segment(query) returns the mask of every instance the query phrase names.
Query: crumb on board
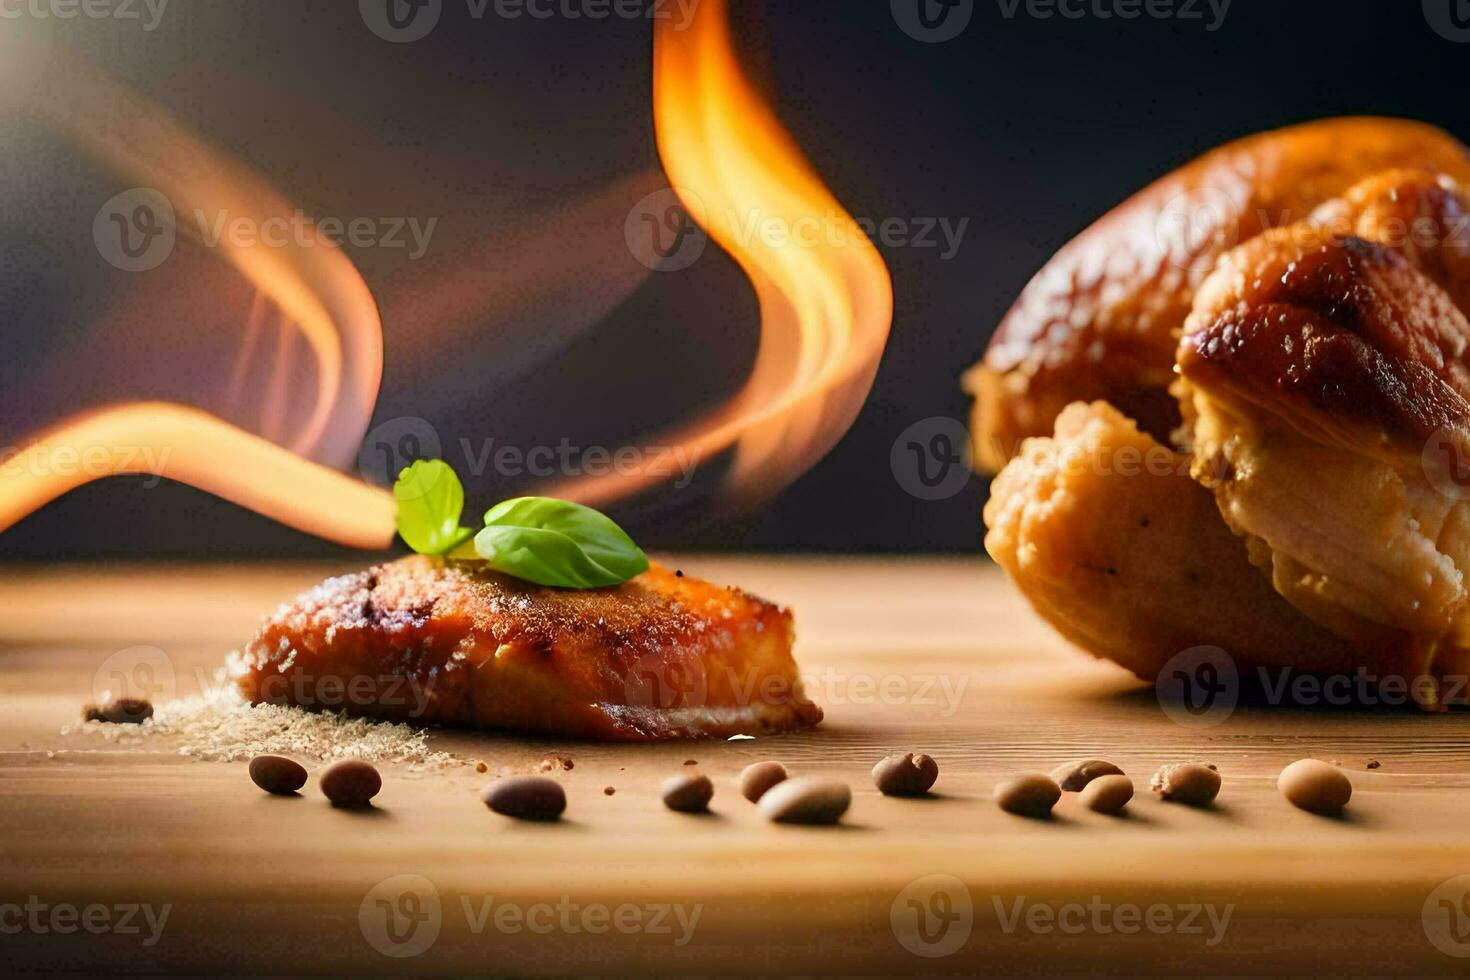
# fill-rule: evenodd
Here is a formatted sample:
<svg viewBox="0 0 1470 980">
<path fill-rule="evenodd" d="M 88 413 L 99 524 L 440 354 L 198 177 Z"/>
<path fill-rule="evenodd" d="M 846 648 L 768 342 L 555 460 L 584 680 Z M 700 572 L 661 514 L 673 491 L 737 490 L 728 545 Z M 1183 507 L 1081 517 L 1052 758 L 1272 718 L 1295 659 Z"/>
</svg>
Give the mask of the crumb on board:
<svg viewBox="0 0 1470 980">
<path fill-rule="evenodd" d="M 61 736 L 102 740 L 112 747 L 148 752 L 166 752 L 203 761 L 245 761 L 262 754 L 280 754 L 320 762 L 351 758 L 371 762 L 396 763 L 419 769 L 440 769 L 463 764 L 463 759 L 428 748 L 427 731 L 407 725 L 272 704 L 251 705 L 228 681 L 219 680 L 202 694 L 157 704 L 154 716 L 141 724 L 121 725 L 95 721 L 79 721 L 62 727 Z"/>
<path fill-rule="evenodd" d="M 610 796 L 614 795 L 616 791 L 614 786 L 608 786 L 604 787 L 603 792 L 605 795 Z"/>
<path fill-rule="evenodd" d="M 1381 767 L 1381 761 L 1374 759 L 1369 759 L 1366 765 L 1366 769 L 1377 769 Z"/>
</svg>

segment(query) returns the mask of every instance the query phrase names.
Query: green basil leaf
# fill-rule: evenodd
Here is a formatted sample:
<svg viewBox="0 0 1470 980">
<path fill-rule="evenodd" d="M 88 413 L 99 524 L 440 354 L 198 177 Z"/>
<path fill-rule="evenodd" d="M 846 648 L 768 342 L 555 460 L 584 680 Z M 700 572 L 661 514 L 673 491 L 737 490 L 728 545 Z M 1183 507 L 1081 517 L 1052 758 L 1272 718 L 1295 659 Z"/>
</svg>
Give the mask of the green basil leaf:
<svg viewBox="0 0 1470 980">
<path fill-rule="evenodd" d="M 461 527 L 459 523 L 464 504 L 464 494 L 462 484 L 453 469 L 442 460 L 418 460 L 402 471 L 394 486 L 394 495 L 398 505 L 396 524 L 400 536 L 416 552 L 427 555 L 443 555 L 461 546 L 475 534 L 473 529 Z"/>
<path fill-rule="evenodd" d="M 648 570 L 648 558 L 614 521 L 596 510 L 564 500 L 541 497 L 522 497 L 499 503 L 485 515 L 486 526 L 475 538 L 476 552 L 495 570 L 540 585 L 579 589 L 587 589 L 618 585 Z"/>
</svg>

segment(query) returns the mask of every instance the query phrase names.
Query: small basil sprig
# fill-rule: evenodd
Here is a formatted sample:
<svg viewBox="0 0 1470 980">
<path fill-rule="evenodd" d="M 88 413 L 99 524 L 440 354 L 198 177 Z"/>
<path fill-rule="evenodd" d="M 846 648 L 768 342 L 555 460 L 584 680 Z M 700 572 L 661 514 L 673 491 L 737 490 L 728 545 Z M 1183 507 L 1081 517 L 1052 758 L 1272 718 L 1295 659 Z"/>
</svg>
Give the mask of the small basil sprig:
<svg viewBox="0 0 1470 980">
<path fill-rule="evenodd" d="M 543 497 L 520 497 L 497 504 L 484 515 L 485 528 L 478 533 L 458 525 L 463 507 L 463 486 L 447 463 L 435 460 L 417 462 L 403 471 L 393 491 L 399 502 L 398 528 L 405 541 L 418 553 L 479 558 L 496 571 L 540 585 L 576 589 L 588 589 L 618 585 L 648 570 L 649 564 L 645 554 L 615 522 L 596 510 L 569 501 Z M 473 536 L 473 555 L 463 545 Z"/>
<path fill-rule="evenodd" d="M 419 460 L 402 470 L 394 486 L 394 494 L 397 504 L 396 526 L 401 537 L 416 552 L 427 555 L 445 555 L 474 537 L 474 529 L 461 527 L 459 523 L 464 504 L 464 494 L 461 482 L 452 468 L 442 460 Z"/>
</svg>

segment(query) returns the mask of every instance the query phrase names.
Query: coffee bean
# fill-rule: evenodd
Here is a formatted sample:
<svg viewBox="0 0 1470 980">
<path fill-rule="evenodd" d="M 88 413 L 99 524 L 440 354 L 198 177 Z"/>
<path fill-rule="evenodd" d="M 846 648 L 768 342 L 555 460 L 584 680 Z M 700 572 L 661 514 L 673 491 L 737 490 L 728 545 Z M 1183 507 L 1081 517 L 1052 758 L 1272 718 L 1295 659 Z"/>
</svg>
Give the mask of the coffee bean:
<svg viewBox="0 0 1470 980">
<path fill-rule="evenodd" d="M 1337 768 L 1316 759 L 1303 759 L 1286 766 L 1278 777 L 1277 786 L 1284 797 L 1295 806 L 1313 813 L 1328 815 L 1340 813 L 1351 798 L 1352 788 L 1349 778 Z"/>
<path fill-rule="evenodd" d="M 358 760 L 344 760 L 329 767 L 319 778 L 319 786 L 333 806 L 345 808 L 365 807 L 381 788 L 382 782 L 380 774 L 371 764 Z"/>
<path fill-rule="evenodd" d="M 1079 803 L 1093 811 L 1106 814 L 1116 814 L 1122 811 L 1134 794 L 1133 782 L 1128 776 L 1120 773 L 1101 775 L 1091 780 L 1079 793 Z"/>
<path fill-rule="evenodd" d="M 788 772 L 781 763 L 773 761 L 764 761 L 751 764 L 742 771 L 739 778 L 739 791 L 748 800 L 754 803 L 759 801 L 767 791 L 788 778 Z"/>
<path fill-rule="evenodd" d="M 249 764 L 249 775 L 253 782 L 264 791 L 277 795 L 291 795 L 304 786 L 308 777 L 307 770 L 294 760 L 282 756 L 270 755 L 261 755 L 253 758 Z"/>
<path fill-rule="evenodd" d="M 567 806 L 565 792 L 560 783 L 546 777 L 523 776 L 505 778 L 490 784 L 481 792 L 481 800 L 494 812 L 521 820 L 553 821 L 558 819 Z"/>
<path fill-rule="evenodd" d="M 846 784 L 818 777 L 801 777 L 783 781 L 762 795 L 758 804 L 762 814 L 772 822 L 801 824 L 835 824 L 851 805 L 851 790 Z"/>
<path fill-rule="evenodd" d="M 884 795 L 900 797 L 917 797 L 925 795 L 935 782 L 938 775 L 937 763 L 929 755 L 906 753 L 888 756 L 876 764 L 872 771 L 872 777 L 877 787 Z"/>
<path fill-rule="evenodd" d="M 154 715 L 154 708 L 149 700 L 132 698 L 110 699 L 101 705 L 84 705 L 83 720 L 122 724 L 139 724 Z"/>
<path fill-rule="evenodd" d="M 677 812 L 694 813 L 706 811 L 714 793 L 714 786 L 707 776 L 697 773 L 681 773 L 672 776 L 665 780 L 661 788 L 662 801 L 668 808 Z"/>
<path fill-rule="evenodd" d="M 1214 766 L 1189 763 L 1164 765 L 1151 777 L 1150 787 L 1161 799 L 1197 807 L 1207 807 L 1214 801 L 1221 787 L 1221 776 Z"/>
<path fill-rule="evenodd" d="M 1063 792 L 1079 792 L 1093 780 L 1103 775 L 1123 775 L 1123 771 L 1113 763 L 1104 760 L 1087 759 L 1069 762 L 1055 768 L 1050 775 Z"/>
<path fill-rule="evenodd" d="M 1024 775 L 1000 782 L 995 788 L 994 794 L 997 804 L 1008 813 L 1035 818 L 1046 818 L 1050 816 L 1052 809 L 1061 797 L 1061 788 L 1048 776 L 1039 773 Z"/>
</svg>

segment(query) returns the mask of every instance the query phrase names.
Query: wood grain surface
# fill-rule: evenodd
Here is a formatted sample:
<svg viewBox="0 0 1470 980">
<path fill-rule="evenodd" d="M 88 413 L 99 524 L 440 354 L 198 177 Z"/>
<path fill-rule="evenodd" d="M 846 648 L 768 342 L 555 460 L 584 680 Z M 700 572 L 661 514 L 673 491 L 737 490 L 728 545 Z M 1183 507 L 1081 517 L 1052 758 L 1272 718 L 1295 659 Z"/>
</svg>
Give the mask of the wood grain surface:
<svg viewBox="0 0 1470 980">
<path fill-rule="evenodd" d="M 333 569 L 306 567 L 17 567 L 0 570 L 0 947 L 9 966 L 26 970 L 444 973 L 710 972 L 1305 973 L 1463 974 L 1470 957 L 1470 881 L 1442 883 L 1470 872 L 1470 764 L 1465 713 L 1429 716 L 1410 710 L 1240 705 L 1209 727 L 1181 726 L 1162 711 L 1152 688 L 1069 649 L 1032 616 L 997 572 L 979 560 L 734 558 L 677 557 L 690 574 L 740 585 L 795 608 L 801 667 L 828 720 L 813 734 L 754 740 L 646 745 L 587 744 L 461 732 L 433 732 L 430 744 L 465 760 L 444 772 L 413 772 L 387 765 L 379 805 L 366 814 L 332 810 L 311 782 L 299 798 L 268 798 L 248 781 L 244 763 L 200 762 L 59 733 L 76 718 L 106 657 L 135 643 L 162 647 L 183 678 L 215 666 L 250 634 L 261 615 Z M 1134 776 L 1140 792 L 1122 819 L 1090 814 L 1066 797 L 1048 822 L 1004 814 L 989 795 L 997 779 L 1082 756 L 1110 758 Z M 763 758 L 849 781 L 855 800 L 841 828 L 771 826 L 732 789 L 736 772 Z M 512 824 L 481 805 L 475 761 L 526 772 L 554 757 L 569 757 L 567 818 L 556 825 Z M 1340 761 L 1356 788 L 1347 816 L 1323 819 L 1289 807 L 1273 787 L 1282 766 L 1306 755 Z M 1225 776 L 1218 806 L 1203 812 L 1154 800 L 1146 780 L 1162 762 L 1213 761 Z M 934 798 L 909 802 L 879 796 L 867 774 L 877 759 L 894 750 L 929 751 L 942 767 Z M 691 758 L 718 785 L 711 816 L 681 816 L 660 806 L 658 784 Z M 123 906 L 169 911 L 155 942 L 141 913 L 120 930 Z M 55 911 L 69 906 L 113 925 L 89 930 Z M 25 921 L 10 903 L 43 909 Z"/>
</svg>

